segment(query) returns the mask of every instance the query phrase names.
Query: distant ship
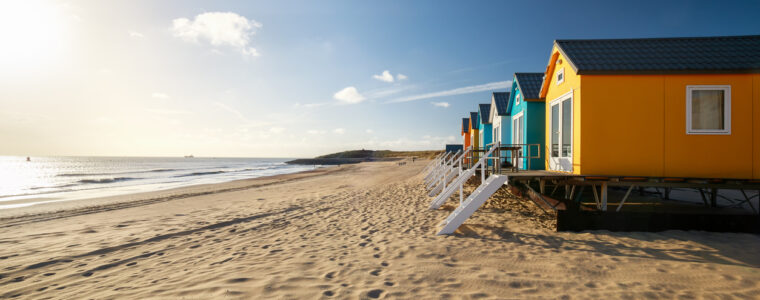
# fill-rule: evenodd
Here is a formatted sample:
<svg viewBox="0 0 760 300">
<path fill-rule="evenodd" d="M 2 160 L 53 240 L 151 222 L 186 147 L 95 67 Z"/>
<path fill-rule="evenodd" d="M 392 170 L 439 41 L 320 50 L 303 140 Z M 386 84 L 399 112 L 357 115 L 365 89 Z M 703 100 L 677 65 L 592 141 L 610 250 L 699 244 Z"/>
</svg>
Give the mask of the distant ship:
<svg viewBox="0 0 760 300">
<path fill-rule="evenodd" d="M 195 157 L 191 154 L 192 155 L 185 155 L 184 158 L 193 158 Z"/>
</svg>

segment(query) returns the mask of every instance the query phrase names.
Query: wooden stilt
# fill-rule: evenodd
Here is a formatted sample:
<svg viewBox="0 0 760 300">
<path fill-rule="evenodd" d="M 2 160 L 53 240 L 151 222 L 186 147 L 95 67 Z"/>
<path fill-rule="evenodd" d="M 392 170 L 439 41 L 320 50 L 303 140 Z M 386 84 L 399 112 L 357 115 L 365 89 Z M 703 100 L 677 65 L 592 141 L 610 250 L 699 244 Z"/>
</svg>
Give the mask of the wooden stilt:
<svg viewBox="0 0 760 300">
<path fill-rule="evenodd" d="M 607 183 L 605 182 L 603 182 L 601 187 L 601 191 L 602 197 L 601 195 L 602 200 L 601 209 L 603 211 L 607 211 L 608 194 L 608 190 Z"/>
</svg>

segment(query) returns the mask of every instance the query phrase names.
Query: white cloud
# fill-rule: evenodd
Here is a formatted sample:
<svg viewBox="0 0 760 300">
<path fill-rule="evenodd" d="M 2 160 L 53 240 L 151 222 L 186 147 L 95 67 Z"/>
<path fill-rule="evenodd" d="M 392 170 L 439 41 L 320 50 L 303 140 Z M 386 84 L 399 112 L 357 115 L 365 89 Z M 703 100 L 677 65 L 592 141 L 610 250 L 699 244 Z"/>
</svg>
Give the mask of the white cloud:
<svg viewBox="0 0 760 300">
<path fill-rule="evenodd" d="M 285 128 L 279 127 L 273 127 L 269 129 L 269 132 L 277 134 L 279 134 L 285 131 Z"/>
<path fill-rule="evenodd" d="M 432 102 L 430 103 L 434 105 L 434 106 L 439 107 L 447 108 L 451 105 L 447 102 Z"/>
<path fill-rule="evenodd" d="M 373 78 L 384 82 L 388 82 L 390 83 L 394 81 L 394 78 L 388 70 L 384 70 L 380 75 L 374 75 L 372 76 Z"/>
<path fill-rule="evenodd" d="M 346 104 L 354 104 L 359 103 L 365 100 L 364 96 L 360 94 L 356 88 L 352 86 L 350 86 L 341 90 L 334 94 L 334 99 Z"/>
<path fill-rule="evenodd" d="M 371 129 L 367 129 L 364 131 L 368 134 L 372 134 L 375 132 Z"/>
<path fill-rule="evenodd" d="M 315 135 L 320 134 L 324 134 L 327 132 L 323 130 L 315 130 L 311 129 L 313 130 L 307 130 L 307 133 L 310 134 Z"/>
<path fill-rule="evenodd" d="M 392 103 L 405 102 L 425 99 L 455 95 L 466 94 L 499 89 L 504 89 L 512 85 L 512 81 L 501 81 L 499 82 L 494 82 L 478 85 L 464 87 L 442 91 L 410 96 L 404 97 L 389 101 L 386 103 Z"/>
<path fill-rule="evenodd" d="M 134 31 L 128 31 L 129 36 L 135 38 L 143 38 L 144 36 L 144 35 L 138 32 Z"/>
<path fill-rule="evenodd" d="M 168 99 L 171 97 L 165 93 L 155 92 L 151 94 L 151 97 L 159 99 Z"/>
<path fill-rule="evenodd" d="M 408 77 L 406 75 L 402 74 L 398 73 L 400 74 L 397 74 L 396 79 L 399 81 L 408 79 Z"/>
<path fill-rule="evenodd" d="M 336 134 L 340 134 L 341 135 L 345 133 L 347 131 L 343 128 L 337 128 L 332 131 Z"/>
<path fill-rule="evenodd" d="M 330 104 L 330 103 L 323 102 L 321 103 L 311 103 L 301 104 L 300 102 L 296 102 L 293 106 L 295 108 L 311 108 L 324 106 Z"/>
<path fill-rule="evenodd" d="M 204 41 L 215 47 L 228 47 L 238 51 L 245 56 L 259 56 L 260 54 L 257 50 L 249 45 L 251 40 L 257 29 L 262 27 L 261 23 L 252 20 L 231 12 L 208 12 L 197 15 L 192 21 L 186 18 L 178 18 L 173 20 L 170 30 L 174 36 L 189 42 L 200 42 Z"/>
</svg>

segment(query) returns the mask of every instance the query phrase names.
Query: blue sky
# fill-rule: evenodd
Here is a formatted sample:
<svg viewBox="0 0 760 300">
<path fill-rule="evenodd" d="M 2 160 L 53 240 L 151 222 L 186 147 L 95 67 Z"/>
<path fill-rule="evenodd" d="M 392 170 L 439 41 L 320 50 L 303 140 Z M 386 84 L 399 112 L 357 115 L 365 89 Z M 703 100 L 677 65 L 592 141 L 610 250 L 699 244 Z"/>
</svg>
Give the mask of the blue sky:
<svg viewBox="0 0 760 300">
<path fill-rule="evenodd" d="M 759 1 L 698 2 L 694 1 L 261 1 L 32 1 L 0 3 L 0 33 L 8 36 L 0 58 L 8 67 L 0 71 L 0 139 L 7 142 L 0 150 L 1 155 L 105 155 L 176 156 L 192 153 L 198 156 L 232 156 L 303 157 L 356 148 L 381 149 L 441 149 L 444 143 L 459 142 L 461 119 L 479 103 L 490 102 L 490 91 L 504 91 L 514 72 L 543 72 L 554 39 L 742 35 L 760 33 Z"/>
</svg>

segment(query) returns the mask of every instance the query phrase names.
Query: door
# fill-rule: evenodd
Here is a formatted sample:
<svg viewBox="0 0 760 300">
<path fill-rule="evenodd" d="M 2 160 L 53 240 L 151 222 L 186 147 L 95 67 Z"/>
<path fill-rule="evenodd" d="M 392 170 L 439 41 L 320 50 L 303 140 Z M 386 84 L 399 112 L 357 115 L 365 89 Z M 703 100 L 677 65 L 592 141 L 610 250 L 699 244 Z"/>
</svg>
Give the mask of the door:
<svg viewBox="0 0 760 300">
<path fill-rule="evenodd" d="M 573 106 L 572 91 L 551 102 L 551 114 L 550 125 L 551 131 L 550 156 L 550 169 L 559 171 L 572 172 L 572 154 L 573 142 L 572 138 L 573 130 Z"/>
<path fill-rule="evenodd" d="M 524 170 L 524 165 L 522 157 L 524 156 L 524 149 L 522 148 L 525 143 L 524 134 L 524 115 L 522 111 L 514 116 L 512 120 L 513 124 L 512 144 L 514 144 L 514 146 L 521 147 L 517 154 L 518 157 L 517 162 L 517 167 Z"/>
</svg>

